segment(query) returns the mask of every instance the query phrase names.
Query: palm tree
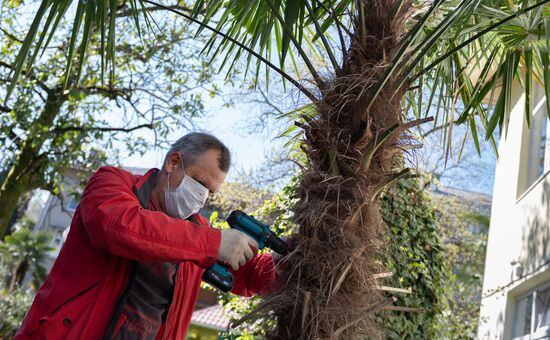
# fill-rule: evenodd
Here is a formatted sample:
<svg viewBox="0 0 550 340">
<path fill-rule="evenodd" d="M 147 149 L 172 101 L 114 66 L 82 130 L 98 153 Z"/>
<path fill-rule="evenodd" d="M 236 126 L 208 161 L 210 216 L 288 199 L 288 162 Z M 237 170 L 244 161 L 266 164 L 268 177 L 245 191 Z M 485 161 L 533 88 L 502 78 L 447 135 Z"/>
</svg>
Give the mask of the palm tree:
<svg viewBox="0 0 550 340">
<path fill-rule="evenodd" d="M 283 260 L 281 277 L 282 289 L 264 301 L 257 312 L 275 318 L 275 325 L 269 329 L 268 337 L 278 339 L 357 338 L 362 335 L 376 335 L 377 331 L 371 319 L 372 313 L 395 301 L 380 294 L 375 274 L 383 269 L 373 258 L 382 245 L 379 236 L 381 226 L 379 197 L 385 185 L 411 173 L 404 166 L 404 152 L 420 147 L 411 136 L 410 129 L 432 119 L 444 129 L 448 151 L 454 124 L 468 123 L 470 136 L 479 146 L 478 123 L 485 130 L 487 139 L 496 146 L 492 135 L 496 128 L 506 131 L 511 109 L 512 82 L 519 80 L 524 84 L 527 98 L 531 96 L 533 83 L 539 82 L 550 95 L 549 41 L 550 19 L 546 4 L 549 0 L 439 0 L 425 1 L 403 0 L 263 0 L 249 2 L 236 0 L 196 0 L 194 17 L 175 9 L 171 10 L 214 33 L 205 50 L 230 70 L 241 61 L 249 74 L 259 75 L 261 65 L 266 65 L 265 75 L 274 70 L 305 96 L 295 123 L 301 128 L 300 146 L 308 157 L 296 191 L 298 201 L 294 209 L 294 221 L 299 227 L 293 235 L 293 251 Z M 35 52 L 46 45 L 42 38 L 55 30 L 55 19 L 66 11 L 68 0 L 44 0 L 16 62 L 15 81 L 28 61 L 32 63 Z M 85 22 L 80 46 L 86 43 L 88 26 L 100 25 L 106 46 L 101 57 L 108 61 L 113 55 L 111 35 L 115 34 L 109 18 L 118 0 L 79 1 L 76 17 L 72 52 L 76 44 L 80 23 Z M 168 7 L 148 0 L 131 1 L 136 19 L 149 8 Z M 42 35 L 37 34 L 42 18 L 47 18 Z M 290 65 L 303 65 L 307 71 L 300 73 L 297 66 L 288 71 Z M 28 54 L 36 37 L 39 42 L 33 53 Z M 530 112 L 530 100 L 526 100 L 526 113 Z M 85 56 L 79 55 L 78 68 Z"/>
<path fill-rule="evenodd" d="M 3 258 L 11 269 L 11 274 L 9 280 L 9 284 L 8 291 L 13 292 L 22 284 L 24 277 L 28 270 L 32 269 L 35 276 L 35 281 L 39 281 L 41 275 L 44 279 L 45 273 L 42 263 L 48 252 L 54 249 L 50 246 L 51 234 L 44 232 L 33 233 L 29 228 L 21 228 L 12 234 L 5 237 L 4 241 L 0 243 L 0 252 Z"/>
</svg>

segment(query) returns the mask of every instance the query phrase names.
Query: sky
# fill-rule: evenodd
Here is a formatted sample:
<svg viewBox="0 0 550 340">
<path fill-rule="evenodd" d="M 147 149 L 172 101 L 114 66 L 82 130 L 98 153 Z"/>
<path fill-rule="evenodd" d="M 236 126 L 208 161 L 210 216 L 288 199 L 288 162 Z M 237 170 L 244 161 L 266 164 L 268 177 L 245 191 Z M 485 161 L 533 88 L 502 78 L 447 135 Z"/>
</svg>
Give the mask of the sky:
<svg viewBox="0 0 550 340">
<path fill-rule="evenodd" d="M 232 156 L 232 167 L 229 173 L 229 180 L 236 174 L 236 169 L 248 171 L 255 169 L 261 166 L 267 156 L 274 150 L 281 151 L 284 141 L 278 137 L 282 129 L 276 126 L 270 125 L 274 122 L 268 122 L 268 126 L 260 131 L 252 119 L 254 112 L 259 114 L 259 109 L 251 104 L 243 104 L 230 108 L 223 107 L 221 100 L 207 98 L 205 102 L 206 116 L 194 120 L 196 127 L 192 129 L 179 129 L 170 135 L 169 139 L 173 142 L 187 133 L 195 131 L 210 133 L 216 136 L 230 149 Z M 147 152 L 143 155 L 123 156 L 122 165 L 130 167 L 160 167 L 168 150 L 158 148 Z"/>
</svg>

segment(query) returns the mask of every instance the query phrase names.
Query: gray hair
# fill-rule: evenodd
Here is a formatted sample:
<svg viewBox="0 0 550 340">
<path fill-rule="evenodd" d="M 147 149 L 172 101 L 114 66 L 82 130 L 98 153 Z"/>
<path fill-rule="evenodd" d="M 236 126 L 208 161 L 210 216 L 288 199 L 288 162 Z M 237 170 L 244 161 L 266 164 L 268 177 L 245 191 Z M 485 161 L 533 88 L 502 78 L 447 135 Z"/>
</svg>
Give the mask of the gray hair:
<svg viewBox="0 0 550 340">
<path fill-rule="evenodd" d="M 204 133 L 193 132 L 186 135 L 177 140 L 171 147 L 166 156 L 165 162 L 169 155 L 175 152 L 178 152 L 183 155 L 183 165 L 186 166 L 194 164 L 198 159 L 202 155 L 209 150 L 217 150 L 221 152 L 218 159 L 219 165 L 219 169 L 227 173 L 231 162 L 230 151 L 221 141 L 212 135 Z"/>
</svg>

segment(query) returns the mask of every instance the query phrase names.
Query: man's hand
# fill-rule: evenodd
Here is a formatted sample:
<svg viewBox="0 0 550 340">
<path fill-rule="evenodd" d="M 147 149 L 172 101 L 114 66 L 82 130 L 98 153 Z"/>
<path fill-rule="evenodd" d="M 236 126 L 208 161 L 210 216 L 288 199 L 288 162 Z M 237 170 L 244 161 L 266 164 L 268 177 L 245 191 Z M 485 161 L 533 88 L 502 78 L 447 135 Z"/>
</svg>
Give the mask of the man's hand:
<svg viewBox="0 0 550 340">
<path fill-rule="evenodd" d="M 230 266 L 234 270 L 236 270 L 254 257 L 258 249 L 258 245 L 255 240 L 238 230 L 233 229 L 221 230 L 221 238 L 220 247 L 218 253 L 218 260 L 223 263 Z"/>
</svg>

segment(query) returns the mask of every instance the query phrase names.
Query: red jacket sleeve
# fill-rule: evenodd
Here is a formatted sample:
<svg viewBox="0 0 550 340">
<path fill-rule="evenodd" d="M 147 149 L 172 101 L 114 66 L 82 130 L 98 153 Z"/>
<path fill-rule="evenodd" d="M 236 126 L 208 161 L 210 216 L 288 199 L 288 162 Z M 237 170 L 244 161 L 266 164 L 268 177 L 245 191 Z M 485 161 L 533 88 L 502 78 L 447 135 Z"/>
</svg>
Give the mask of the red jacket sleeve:
<svg viewBox="0 0 550 340">
<path fill-rule="evenodd" d="M 172 218 L 162 212 L 146 210 L 142 207 L 133 192 L 133 183 L 129 183 L 115 168 L 103 167 L 92 176 L 84 192 L 78 208 L 87 234 L 94 246 L 103 248 L 115 255 L 143 262 L 186 261 L 193 261 L 203 267 L 208 267 L 216 262 L 221 236 L 220 231 L 207 226 L 199 225 L 189 221 Z"/>
<path fill-rule="evenodd" d="M 271 254 L 265 254 L 257 255 L 236 271 L 232 271 L 235 279 L 234 286 L 231 293 L 247 297 L 253 296 L 257 294 L 264 295 L 269 294 L 276 277 L 276 271 Z"/>
</svg>

